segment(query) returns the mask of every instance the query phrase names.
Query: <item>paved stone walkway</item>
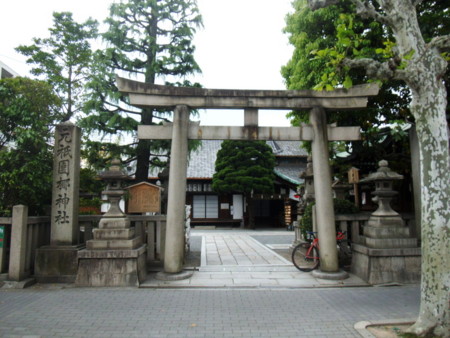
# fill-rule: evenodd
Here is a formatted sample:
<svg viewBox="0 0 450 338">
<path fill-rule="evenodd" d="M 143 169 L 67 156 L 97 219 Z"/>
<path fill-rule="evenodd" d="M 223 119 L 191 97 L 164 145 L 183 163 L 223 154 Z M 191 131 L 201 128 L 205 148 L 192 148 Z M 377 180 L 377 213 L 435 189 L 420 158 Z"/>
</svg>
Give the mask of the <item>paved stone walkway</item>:
<svg viewBox="0 0 450 338">
<path fill-rule="evenodd" d="M 378 320 L 395 319 L 418 316 L 420 287 L 414 286 L 378 288 L 374 287 L 352 288 L 299 289 L 148 289 L 122 288 L 89 288 L 43 289 L 40 285 L 24 290 L 0 289 L 0 337 L 168 337 L 283 337 L 359 337 L 358 331 L 354 329 L 355 323 L 367 320 Z"/>
<path fill-rule="evenodd" d="M 327 287 L 340 286 L 367 286 L 365 282 L 352 274 L 349 279 L 333 281 L 315 278 L 309 273 L 302 272 L 296 269 L 292 263 L 269 248 L 274 247 L 289 247 L 294 238 L 292 233 L 292 239 L 284 243 L 269 244 L 272 238 L 274 242 L 276 237 L 286 238 L 287 231 L 256 231 L 228 230 L 226 231 L 193 231 L 190 236 L 198 236 L 202 237 L 201 258 L 201 266 L 194 273 L 190 279 L 175 281 L 159 281 L 154 278 L 154 274 L 150 274 L 147 280 L 141 287 L 161 288 L 166 287 L 173 288 L 186 287 L 235 287 L 258 288 L 278 287 L 283 288 Z M 266 245 L 254 239 L 253 236 L 260 238 L 265 237 L 268 239 L 263 241 Z"/>
<path fill-rule="evenodd" d="M 292 265 L 285 259 L 258 242 L 249 235 L 245 233 L 229 234 L 219 233 L 217 234 L 206 234 L 202 236 L 203 240 L 202 250 L 202 267 L 207 266 L 226 266 L 230 265 L 245 266 L 268 265 Z"/>
</svg>

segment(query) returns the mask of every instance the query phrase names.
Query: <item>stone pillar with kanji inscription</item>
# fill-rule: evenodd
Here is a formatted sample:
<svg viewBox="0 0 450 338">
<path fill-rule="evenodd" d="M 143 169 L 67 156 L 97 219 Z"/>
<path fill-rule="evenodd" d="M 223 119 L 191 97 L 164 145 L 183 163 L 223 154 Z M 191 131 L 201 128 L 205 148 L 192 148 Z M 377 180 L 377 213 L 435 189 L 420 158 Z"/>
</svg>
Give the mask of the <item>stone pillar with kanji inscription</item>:
<svg viewBox="0 0 450 338">
<path fill-rule="evenodd" d="M 56 126 L 55 141 L 53 179 L 52 202 L 51 227 L 51 245 L 78 245 L 79 237 L 78 219 L 79 193 L 80 153 L 80 129 L 71 123 L 67 122 Z"/>
<path fill-rule="evenodd" d="M 70 122 L 65 122 L 56 126 L 54 151 L 53 178 L 50 246 L 46 246 L 39 249 L 36 256 L 35 273 L 38 282 L 73 282 L 77 272 L 77 252 L 82 248 L 79 244 L 79 226 L 78 222 L 79 204 L 80 153 L 81 135 L 81 129 Z"/>
</svg>

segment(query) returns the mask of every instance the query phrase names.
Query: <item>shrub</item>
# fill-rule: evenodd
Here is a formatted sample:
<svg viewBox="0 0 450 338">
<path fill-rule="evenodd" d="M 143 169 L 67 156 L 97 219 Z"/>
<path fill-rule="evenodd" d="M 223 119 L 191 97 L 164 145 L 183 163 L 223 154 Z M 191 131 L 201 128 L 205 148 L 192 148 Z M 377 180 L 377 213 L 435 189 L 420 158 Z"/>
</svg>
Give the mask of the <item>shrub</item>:
<svg viewBox="0 0 450 338">
<path fill-rule="evenodd" d="M 100 214 L 100 210 L 102 202 L 100 198 L 94 198 L 90 199 L 84 198 L 80 198 L 79 203 L 79 213 L 82 215 L 93 215 Z"/>
<path fill-rule="evenodd" d="M 313 206 L 316 203 L 310 203 L 305 209 L 305 211 L 300 223 L 300 228 L 304 238 L 307 238 L 307 232 L 313 230 Z M 359 212 L 359 210 L 354 204 L 349 201 L 341 199 L 334 199 L 333 201 L 335 214 L 354 214 Z M 336 229 L 338 228 L 338 224 L 336 221 Z"/>
</svg>

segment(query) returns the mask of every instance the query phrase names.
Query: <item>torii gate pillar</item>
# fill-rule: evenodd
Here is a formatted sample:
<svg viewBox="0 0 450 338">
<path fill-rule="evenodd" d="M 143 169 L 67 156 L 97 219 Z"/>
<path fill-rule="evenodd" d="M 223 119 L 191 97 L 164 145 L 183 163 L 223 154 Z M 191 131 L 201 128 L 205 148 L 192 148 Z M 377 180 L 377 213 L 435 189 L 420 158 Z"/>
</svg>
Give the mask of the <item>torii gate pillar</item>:
<svg viewBox="0 0 450 338">
<path fill-rule="evenodd" d="M 326 113 L 324 109 L 320 107 L 315 107 L 310 112 L 310 122 L 312 126 L 314 135 L 312 143 L 313 170 L 315 178 L 314 185 L 316 200 L 316 209 L 321 211 L 316 213 L 317 225 L 317 230 L 320 235 L 319 238 L 320 270 L 314 270 L 312 274 L 316 277 L 331 279 L 341 279 L 345 278 L 349 275 L 344 271 L 339 270 L 338 258 L 336 254 L 336 242 L 335 221 L 332 192 L 331 172 L 329 162 L 328 137 L 326 119 Z"/>
<path fill-rule="evenodd" d="M 188 146 L 189 108 L 185 105 L 177 105 L 174 112 L 172 132 L 171 151 L 169 174 L 168 199 L 168 206 L 164 266 L 164 271 L 157 274 L 156 278 L 165 280 L 172 279 L 180 279 L 190 277 L 183 275 L 190 272 L 183 272 L 184 250 L 184 242 L 185 212 L 184 207 L 186 198 L 186 185 Z"/>
</svg>

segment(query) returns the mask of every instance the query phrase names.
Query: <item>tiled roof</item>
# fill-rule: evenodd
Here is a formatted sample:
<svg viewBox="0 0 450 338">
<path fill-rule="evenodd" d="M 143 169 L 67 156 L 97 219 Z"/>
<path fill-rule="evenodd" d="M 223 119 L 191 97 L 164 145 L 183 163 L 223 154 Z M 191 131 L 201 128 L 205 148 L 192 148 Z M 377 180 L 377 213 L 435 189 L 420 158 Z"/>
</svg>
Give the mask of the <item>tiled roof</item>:
<svg viewBox="0 0 450 338">
<path fill-rule="evenodd" d="M 190 153 L 188 162 L 187 177 L 189 179 L 211 179 L 215 171 L 215 163 L 217 156 L 217 152 L 221 149 L 222 140 L 203 140 L 198 148 Z M 297 141 L 267 141 L 267 144 L 272 148 L 274 153 L 277 158 L 290 157 L 306 157 L 307 153 L 304 149 L 300 147 L 301 142 Z M 276 175 L 295 184 L 299 184 L 303 181 L 298 176 L 300 171 L 306 169 L 300 164 L 284 163 L 279 161 L 280 163 L 274 170 Z M 158 172 L 155 170 L 150 170 L 149 177 L 158 177 Z"/>
<path fill-rule="evenodd" d="M 190 179 L 202 179 L 206 178 L 210 179 L 213 175 L 215 171 L 215 163 L 218 151 L 220 150 L 222 141 L 220 140 L 204 140 L 196 151 L 191 152 L 188 165 L 187 176 Z M 300 148 L 301 141 L 267 141 L 267 145 L 271 146 L 276 157 L 306 157 L 307 153 L 304 149 Z M 304 169 L 292 164 L 285 163 L 276 167 L 275 171 L 285 176 L 290 180 L 299 183 L 301 182 L 298 176 L 299 172 Z"/>
<path fill-rule="evenodd" d="M 295 163 L 281 163 L 275 167 L 274 171 L 277 176 L 281 178 L 294 184 L 300 184 L 304 182 L 304 179 L 299 178 L 299 176 L 300 172 L 305 170 L 306 168 L 306 160 L 303 164 L 303 162 Z"/>
<path fill-rule="evenodd" d="M 217 157 L 217 153 L 220 149 L 223 141 L 219 140 L 210 140 L 206 141 L 202 141 L 200 146 L 196 150 L 191 152 L 188 161 L 187 178 L 206 178 L 211 179 L 215 171 L 215 162 Z"/>
<path fill-rule="evenodd" d="M 301 148 L 301 142 L 299 141 L 267 141 L 267 144 L 272 147 L 275 156 L 286 156 L 303 157 L 307 157 L 308 155 L 307 151 L 305 149 Z"/>
</svg>

